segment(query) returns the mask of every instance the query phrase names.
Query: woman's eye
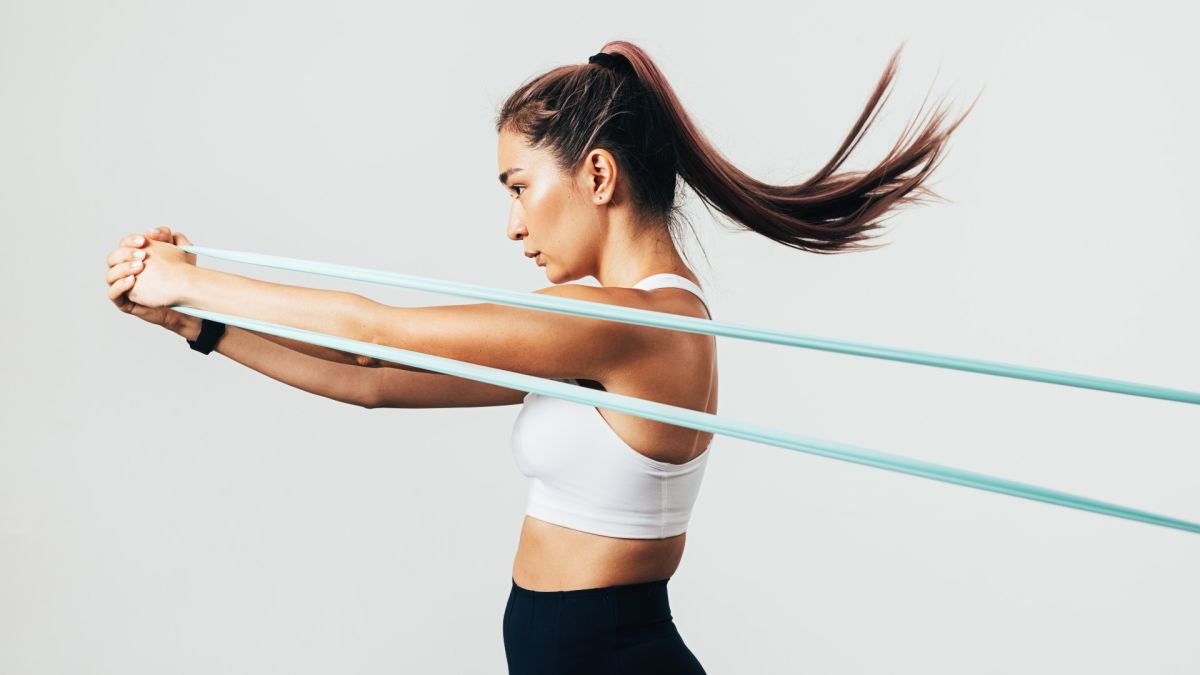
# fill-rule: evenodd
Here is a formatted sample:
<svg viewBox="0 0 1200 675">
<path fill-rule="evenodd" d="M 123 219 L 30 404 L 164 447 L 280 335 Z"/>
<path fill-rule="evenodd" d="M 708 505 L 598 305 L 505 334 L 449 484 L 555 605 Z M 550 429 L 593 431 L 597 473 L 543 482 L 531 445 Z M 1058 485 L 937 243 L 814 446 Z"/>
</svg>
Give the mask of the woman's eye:
<svg viewBox="0 0 1200 675">
<path fill-rule="evenodd" d="M 510 188 L 514 191 L 514 192 L 519 189 L 523 190 L 526 187 L 524 186 L 515 185 Z M 519 197 L 521 193 L 516 193 L 514 196 Z"/>
</svg>

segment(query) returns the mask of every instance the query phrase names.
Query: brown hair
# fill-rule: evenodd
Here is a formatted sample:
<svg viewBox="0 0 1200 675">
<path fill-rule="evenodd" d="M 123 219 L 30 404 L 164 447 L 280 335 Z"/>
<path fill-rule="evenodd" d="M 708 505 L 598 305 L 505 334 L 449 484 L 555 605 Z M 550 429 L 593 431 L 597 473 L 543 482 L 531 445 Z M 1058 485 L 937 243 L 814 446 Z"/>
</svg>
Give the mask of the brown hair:
<svg viewBox="0 0 1200 675">
<path fill-rule="evenodd" d="M 860 243 L 882 224 L 882 215 L 895 207 L 933 197 L 947 201 L 922 184 L 939 163 L 950 134 L 972 109 L 941 131 L 945 110 L 937 108 L 910 141 L 911 121 L 886 158 L 870 171 L 837 171 L 873 121 L 892 79 L 903 43 L 892 56 L 867 105 L 833 158 L 810 178 L 799 185 L 770 185 L 748 176 L 721 155 L 692 122 L 665 77 L 642 49 L 627 41 L 611 41 L 601 51 L 619 57 L 614 68 L 595 63 L 561 66 L 534 77 L 513 92 L 499 109 L 495 130 L 509 129 L 523 135 L 531 145 L 549 149 L 564 172 L 573 172 L 591 148 L 602 147 L 610 151 L 630 179 L 628 187 L 634 211 L 647 219 L 664 222 L 675 238 L 680 206 L 676 200 L 677 175 L 690 185 L 705 203 L 746 228 L 787 246 L 817 253 L 835 253 L 876 248 Z"/>
</svg>

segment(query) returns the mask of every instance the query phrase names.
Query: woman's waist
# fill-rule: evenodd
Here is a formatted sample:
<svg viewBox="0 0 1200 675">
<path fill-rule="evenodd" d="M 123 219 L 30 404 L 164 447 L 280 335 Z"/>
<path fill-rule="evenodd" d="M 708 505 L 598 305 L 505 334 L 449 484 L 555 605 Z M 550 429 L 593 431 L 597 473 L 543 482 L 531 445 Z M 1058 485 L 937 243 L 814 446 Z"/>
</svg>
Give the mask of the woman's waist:
<svg viewBox="0 0 1200 675">
<path fill-rule="evenodd" d="M 514 580 L 521 586 L 533 590 L 574 590 L 653 581 L 670 578 L 678 568 L 685 545 L 686 533 L 663 539 L 627 539 L 598 535 L 557 525 L 526 515 L 522 529 L 513 571 Z"/>
</svg>

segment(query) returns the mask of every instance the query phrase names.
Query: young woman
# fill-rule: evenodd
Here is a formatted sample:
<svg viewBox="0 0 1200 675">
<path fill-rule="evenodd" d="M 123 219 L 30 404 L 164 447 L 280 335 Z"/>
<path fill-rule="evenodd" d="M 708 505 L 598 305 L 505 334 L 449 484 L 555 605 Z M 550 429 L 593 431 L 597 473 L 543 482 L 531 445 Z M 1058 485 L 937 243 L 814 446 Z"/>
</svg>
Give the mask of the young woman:
<svg viewBox="0 0 1200 675">
<path fill-rule="evenodd" d="M 409 308 L 384 305 L 359 295 L 278 284 L 196 267 L 185 235 L 162 229 L 127 236 L 108 257 L 109 297 L 120 309 L 184 335 L 200 351 L 215 350 L 279 381 L 328 398 L 369 408 L 522 405 L 511 438 L 518 468 L 530 478 L 530 491 L 502 626 L 509 673 L 703 673 L 703 669 L 676 629 L 667 598 L 667 583 L 680 565 L 689 518 L 706 466 L 713 434 L 216 324 L 167 309 L 177 304 L 413 350 L 714 413 L 718 388 L 714 337 L 487 303 Z M 898 48 L 858 121 L 830 163 L 799 186 L 774 186 L 750 178 L 722 157 L 692 123 L 666 80 L 645 52 L 629 42 L 614 41 L 584 64 L 557 67 L 523 84 L 501 106 L 497 120 L 499 179 L 513 199 L 507 233 L 553 282 L 538 293 L 711 319 L 700 283 L 678 251 L 678 178 L 730 219 L 781 244 L 820 254 L 874 248 L 861 243 L 889 209 L 934 193 L 923 186 L 960 119 L 942 131 L 943 111 L 938 110 L 910 141 L 903 138 L 871 172 L 836 172 L 865 130 L 894 74 Z M 564 283 L 589 276 L 601 286 Z"/>
</svg>

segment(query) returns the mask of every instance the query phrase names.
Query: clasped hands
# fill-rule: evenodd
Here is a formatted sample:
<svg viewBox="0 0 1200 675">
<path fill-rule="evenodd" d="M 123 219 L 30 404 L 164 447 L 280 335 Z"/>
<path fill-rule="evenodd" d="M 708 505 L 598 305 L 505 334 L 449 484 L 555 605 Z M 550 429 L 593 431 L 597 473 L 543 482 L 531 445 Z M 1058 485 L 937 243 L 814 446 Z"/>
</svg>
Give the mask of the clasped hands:
<svg viewBox="0 0 1200 675">
<path fill-rule="evenodd" d="M 107 257 L 108 270 L 106 277 L 109 298 L 119 310 L 170 330 L 190 340 L 197 339 L 202 323 L 200 318 L 169 309 L 173 305 L 198 305 L 198 300 L 188 300 L 199 276 L 216 272 L 195 267 L 196 256 L 178 247 L 193 245 L 184 234 L 159 226 L 142 234 L 132 233 L 123 238 Z M 269 340 L 279 342 L 296 351 L 336 362 L 378 368 L 384 363 L 375 358 L 264 335 Z"/>
<path fill-rule="evenodd" d="M 129 234 L 108 254 L 106 279 L 109 299 L 122 311 L 167 328 L 175 329 L 185 315 L 168 308 L 173 305 L 182 304 L 193 275 L 197 272 L 196 256 L 178 247 L 193 244 L 180 232 L 173 233 L 167 227 L 159 227 L 142 234 Z"/>
</svg>

